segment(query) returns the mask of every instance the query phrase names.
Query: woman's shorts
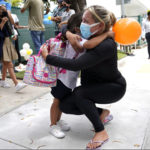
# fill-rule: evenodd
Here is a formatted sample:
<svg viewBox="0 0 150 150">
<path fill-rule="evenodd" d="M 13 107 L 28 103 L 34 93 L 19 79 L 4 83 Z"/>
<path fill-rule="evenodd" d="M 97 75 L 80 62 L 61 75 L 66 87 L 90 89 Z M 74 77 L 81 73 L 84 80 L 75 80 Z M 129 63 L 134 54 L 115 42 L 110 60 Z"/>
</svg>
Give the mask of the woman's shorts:
<svg viewBox="0 0 150 150">
<path fill-rule="evenodd" d="M 58 79 L 57 81 L 57 85 L 56 86 L 51 88 L 51 90 L 52 88 L 51 93 L 53 96 L 54 97 L 60 100 L 69 95 L 72 93 L 72 89 L 71 89 L 67 87 Z"/>
</svg>

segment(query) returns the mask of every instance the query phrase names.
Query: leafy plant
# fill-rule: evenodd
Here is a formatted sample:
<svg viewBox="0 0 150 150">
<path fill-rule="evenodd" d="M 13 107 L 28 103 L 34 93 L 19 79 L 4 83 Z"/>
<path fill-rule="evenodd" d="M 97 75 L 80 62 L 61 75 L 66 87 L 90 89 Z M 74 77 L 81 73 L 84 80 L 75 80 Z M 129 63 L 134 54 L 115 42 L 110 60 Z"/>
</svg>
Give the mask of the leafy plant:
<svg viewBox="0 0 150 150">
<path fill-rule="evenodd" d="M 23 4 L 23 0 L 7 0 L 5 1 L 10 2 L 13 7 L 18 7 L 22 2 Z"/>
</svg>

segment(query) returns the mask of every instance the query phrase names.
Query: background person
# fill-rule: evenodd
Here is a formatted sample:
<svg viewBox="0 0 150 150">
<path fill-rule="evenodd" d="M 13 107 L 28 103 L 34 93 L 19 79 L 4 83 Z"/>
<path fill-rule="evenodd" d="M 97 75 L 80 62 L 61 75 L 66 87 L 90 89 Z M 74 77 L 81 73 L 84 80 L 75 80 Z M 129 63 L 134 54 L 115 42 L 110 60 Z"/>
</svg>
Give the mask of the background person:
<svg viewBox="0 0 150 150">
<path fill-rule="evenodd" d="M 54 9 L 53 14 L 51 20 L 55 22 L 56 23 L 55 26 L 55 36 L 59 34 L 60 33 L 59 28 L 58 26 L 60 22 L 60 20 L 59 16 L 60 18 L 66 9 L 62 4 L 63 0 L 57 0 L 58 6 Z"/>
<path fill-rule="evenodd" d="M 40 49 L 41 45 L 45 42 L 44 39 L 44 35 L 45 27 L 43 23 L 44 8 L 44 4 L 42 0 L 26 0 L 24 4 L 23 8 L 21 8 L 21 13 L 23 13 L 27 8 L 29 11 L 29 19 L 28 26 L 31 34 L 32 40 L 33 41 L 36 52 L 37 54 Z"/>
<path fill-rule="evenodd" d="M 148 45 L 148 59 L 150 59 L 150 11 L 148 11 L 147 14 L 147 19 L 142 22 L 142 38 L 144 41 L 145 37 Z"/>
<path fill-rule="evenodd" d="M 12 19 L 10 13 L 11 15 L 11 4 L 7 2 L 4 0 L 0 0 L 0 5 L 2 5 L 6 7 L 7 11 L 9 14 L 11 21 L 12 24 L 14 24 L 13 20 Z M 2 64 L 0 62 L 0 73 L 2 69 Z M 0 43 L 2 44 L 2 40 Z"/>
<path fill-rule="evenodd" d="M 12 33 L 9 32 L 8 27 L 9 27 L 7 23 L 9 20 L 10 15 L 7 11 L 6 7 L 4 6 L 0 6 L 0 39 L 1 37 L 0 44 L 0 62 L 1 60 L 3 65 L 2 70 L 2 80 L 0 82 L 0 86 L 4 88 L 9 88 L 10 86 L 6 81 L 6 74 L 8 69 L 9 74 L 15 85 L 16 91 L 17 92 L 26 87 L 27 85 L 23 83 L 17 81 L 16 76 L 14 72 L 13 64 L 12 61 L 17 59 L 17 53 L 12 43 L 11 39 L 14 40 L 15 40 L 16 37 L 13 35 L 12 37 Z M 7 16 L 3 16 L 4 13 Z M 12 26 L 13 25 L 9 26 L 12 27 Z"/>
<path fill-rule="evenodd" d="M 24 29 L 29 27 L 27 26 L 23 26 L 19 25 L 19 20 L 16 14 L 11 14 L 14 21 L 14 29 L 16 30 L 17 34 L 16 40 L 14 42 L 15 48 L 17 52 L 18 56 L 18 61 L 19 65 L 21 62 L 21 58 L 19 44 L 19 38 L 20 34 L 18 30 L 19 29 Z"/>
<path fill-rule="evenodd" d="M 65 10 L 62 15 L 62 16 L 59 17 L 60 22 L 59 27 L 60 32 L 65 24 L 66 25 L 70 17 L 74 14 L 75 14 L 75 11 L 72 9 L 70 9 L 71 5 L 71 1 L 69 0 L 63 0 L 62 4 L 65 9 Z"/>
</svg>

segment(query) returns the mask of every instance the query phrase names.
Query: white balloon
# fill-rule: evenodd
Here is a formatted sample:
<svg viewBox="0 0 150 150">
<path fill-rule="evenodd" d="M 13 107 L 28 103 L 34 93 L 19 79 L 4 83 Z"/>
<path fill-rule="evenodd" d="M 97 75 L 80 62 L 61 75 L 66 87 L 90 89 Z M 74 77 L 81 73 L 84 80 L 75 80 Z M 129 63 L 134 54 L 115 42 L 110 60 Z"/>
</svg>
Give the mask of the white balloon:
<svg viewBox="0 0 150 150">
<path fill-rule="evenodd" d="M 28 60 L 30 56 L 28 55 L 27 55 L 23 57 L 25 58 L 23 59 Z"/>
<path fill-rule="evenodd" d="M 20 55 L 22 56 L 26 56 L 27 54 L 25 49 L 21 49 L 23 50 L 20 50 Z"/>
<path fill-rule="evenodd" d="M 24 43 L 23 45 L 23 49 L 30 49 L 30 45 L 28 43 Z"/>
</svg>

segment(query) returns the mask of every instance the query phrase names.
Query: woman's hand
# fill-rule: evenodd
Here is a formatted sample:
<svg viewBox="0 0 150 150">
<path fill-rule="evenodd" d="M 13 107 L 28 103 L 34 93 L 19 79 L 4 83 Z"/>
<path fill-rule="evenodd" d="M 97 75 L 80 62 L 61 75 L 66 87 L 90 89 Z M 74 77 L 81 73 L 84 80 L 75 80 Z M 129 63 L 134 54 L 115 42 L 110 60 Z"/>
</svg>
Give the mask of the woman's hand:
<svg viewBox="0 0 150 150">
<path fill-rule="evenodd" d="M 109 32 L 105 32 L 107 33 L 107 37 L 113 38 L 114 40 L 115 33 L 112 31 L 107 31 Z"/>
<path fill-rule="evenodd" d="M 8 18 L 6 17 L 1 18 L 2 22 L 0 24 L 0 29 L 2 30 L 5 24 L 8 20 Z"/>
<path fill-rule="evenodd" d="M 70 33 L 72 32 L 67 31 L 66 34 L 66 36 L 70 43 L 74 49 L 74 50 L 78 52 L 82 52 L 83 51 L 83 47 L 80 45 L 79 41 L 82 41 L 82 38 L 78 35 Z"/>
<path fill-rule="evenodd" d="M 42 49 L 41 54 L 44 59 L 45 61 L 48 54 L 48 52 L 46 44 L 43 44 L 40 49 Z"/>
<path fill-rule="evenodd" d="M 8 18 L 7 17 L 3 17 L 2 19 L 2 23 L 5 24 L 8 20 Z"/>
</svg>

